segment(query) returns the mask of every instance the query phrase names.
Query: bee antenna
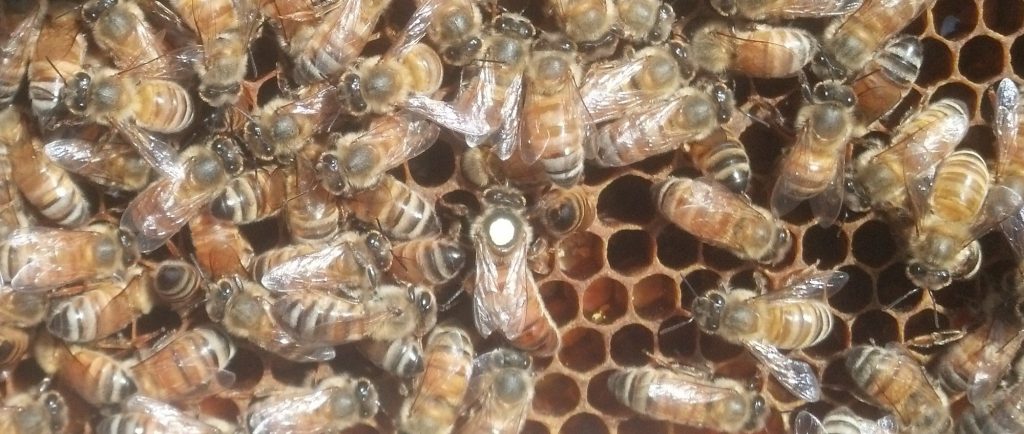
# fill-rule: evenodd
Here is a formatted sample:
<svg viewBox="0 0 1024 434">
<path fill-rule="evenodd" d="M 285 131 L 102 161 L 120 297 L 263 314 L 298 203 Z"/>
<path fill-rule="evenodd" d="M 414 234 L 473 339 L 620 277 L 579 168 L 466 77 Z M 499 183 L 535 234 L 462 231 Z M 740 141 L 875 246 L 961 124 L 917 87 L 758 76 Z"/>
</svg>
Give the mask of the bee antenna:
<svg viewBox="0 0 1024 434">
<path fill-rule="evenodd" d="M 885 306 L 885 310 L 894 310 L 895 306 L 901 303 L 912 295 L 917 293 L 922 290 L 919 287 L 915 287 L 889 304 Z"/>
<path fill-rule="evenodd" d="M 686 313 L 688 317 L 685 321 L 669 326 L 663 329 L 659 330 L 658 334 L 662 335 L 670 333 L 687 325 L 695 321 L 691 313 L 687 311 Z"/>
<path fill-rule="evenodd" d="M 66 88 L 67 84 L 67 80 L 66 79 L 60 71 L 54 64 L 49 56 L 47 56 L 46 59 L 47 62 L 60 78 L 62 82 L 62 83 Z"/>
<path fill-rule="evenodd" d="M 459 298 L 465 291 L 464 287 L 460 286 L 444 303 L 440 304 L 439 308 L 439 312 L 446 312 L 453 308 Z"/>
</svg>

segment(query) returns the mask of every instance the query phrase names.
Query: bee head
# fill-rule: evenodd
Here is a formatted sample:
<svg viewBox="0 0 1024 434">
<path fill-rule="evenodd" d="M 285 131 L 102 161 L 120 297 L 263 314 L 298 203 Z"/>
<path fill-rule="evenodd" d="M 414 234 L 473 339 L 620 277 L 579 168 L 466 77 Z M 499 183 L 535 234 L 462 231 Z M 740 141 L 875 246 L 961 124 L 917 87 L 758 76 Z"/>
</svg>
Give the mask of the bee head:
<svg viewBox="0 0 1024 434">
<path fill-rule="evenodd" d="M 89 106 L 89 96 L 92 85 L 92 78 L 87 72 L 79 71 L 72 76 L 68 83 L 68 92 L 67 96 L 68 100 L 68 108 L 72 113 L 81 114 L 85 112 Z"/>
<path fill-rule="evenodd" d="M 720 327 L 726 300 L 724 294 L 718 291 L 711 291 L 706 294 L 696 299 L 692 310 L 694 319 L 697 323 L 699 327 L 709 333 L 715 333 Z"/>
<path fill-rule="evenodd" d="M 349 189 L 348 183 L 341 169 L 341 162 L 337 155 L 333 152 L 324 152 L 321 156 L 316 166 L 320 181 L 324 188 L 329 192 L 336 195 L 346 194 Z"/>
<path fill-rule="evenodd" d="M 907 263 L 906 271 L 906 275 L 913 283 L 919 287 L 931 290 L 936 290 L 948 286 L 952 281 L 952 276 L 949 270 L 933 268 L 920 261 L 913 260 Z"/>
<path fill-rule="evenodd" d="M 85 4 L 82 8 L 82 18 L 87 23 L 95 23 L 104 13 L 118 4 L 118 0 L 98 0 Z"/>
<path fill-rule="evenodd" d="M 361 77 L 357 74 L 353 72 L 348 72 L 342 76 L 341 83 L 340 95 L 343 103 L 352 114 L 364 114 L 368 108 L 366 101 L 363 96 L 362 81 Z"/>
</svg>

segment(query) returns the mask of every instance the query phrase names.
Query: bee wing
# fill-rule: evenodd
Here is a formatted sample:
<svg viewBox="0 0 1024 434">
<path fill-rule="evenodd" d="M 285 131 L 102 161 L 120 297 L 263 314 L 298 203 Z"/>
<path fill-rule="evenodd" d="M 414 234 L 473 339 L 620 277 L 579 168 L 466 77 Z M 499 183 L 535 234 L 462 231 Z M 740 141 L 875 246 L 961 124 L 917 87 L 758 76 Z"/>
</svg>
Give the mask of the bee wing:
<svg viewBox="0 0 1024 434">
<path fill-rule="evenodd" d="M 470 68 L 463 68 L 463 83 L 467 83 L 459 91 L 454 104 L 466 112 L 476 117 L 477 121 L 487 125 L 487 133 L 480 135 L 465 135 L 467 146 L 472 147 L 479 146 L 497 127 L 501 121 L 498 111 L 499 110 L 496 92 L 497 87 L 496 76 L 497 65 L 493 62 L 481 62 L 473 68 L 476 72 L 475 76 L 467 80 L 466 73 Z"/>
<path fill-rule="evenodd" d="M 794 434 L 827 434 L 821 421 L 812 414 L 805 410 L 799 412 L 794 422 Z"/>
<path fill-rule="evenodd" d="M 331 272 L 332 265 L 348 256 L 352 256 L 351 246 L 346 243 L 337 243 L 311 253 L 292 258 L 268 270 L 261 278 L 261 282 L 268 290 L 276 292 L 290 292 L 298 289 L 330 291 L 336 288 L 340 282 L 335 274 Z"/>
<path fill-rule="evenodd" d="M 13 30 L 7 37 L 6 41 L 0 44 L 0 65 L 4 65 L 4 67 L 11 67 L 18 64 L 24 65 L 36 45 L 37 36 L 39 36 L 42 22 L 45 15 L 45 8 L 38 4 L 32 15 L 25 17 Z M 19 68 L 23 74 L 25 69 Z"/>
<path fill-rule="evenodd" d="M 460 111 L 452 104 L 444 101 L 440 101 L 424 95 L 412 95 L 405 102 L 403 108 L 423 116 L 441 126 L 464 135 L 477 136 L 486 134 L 489 129 L 486 120 L 479 118 L 476 114 Z"/>
<path fill-rule="evenodd" d="M 424 37 L 431 22 L 432 15 L 441 3 L 442 0 L 424 0 L 413 13 L 398 39 L 388 50 L 383 56 L 385 58 L 401 56 L 410 48 L 420 42 Z"/>
<path fill-rule="evenodd" d="M 780 290 L 767 292 L 754 298 L 754 299 L 759 300 L 821 299 L 830 297 L 843 287 L 849 279 L 849 275 L 843 271 L 833 270 L 829 270 L 813 274 L 796 283 L 791 284 Z"/>
<path fill-rule="evenodd" d="M 872 434 L 894 434 L 898 433 L 898 427 L 896 419 L 893 415 L 887 415 L 877 420 L 875 430 L 869 430 L 864 432 Z"/>
<path fill-rule="evenodd" d="M 834 176 L 825 190 L 810 199 L 810 206 L 819 226 L 826 227 L 830 226 L 836 222 L 841 211 L 845 192 L 846 157 L 845 146 L 842 148 L 837 156 L 836 167 Z"/>
<path fill-rule="evenodd" d="M 114 125 L 118 132 L 131 142 L 141 157 L 164 176 L 174 179 L 180 179 L 185 176 L 184 169 L 180 163 L 177 150 L 163 137 L 138 127 L 130 120 L 115 120 Z"/>
<path fill-rule="evenodd" d="M 403 145 L 392 148 L 395 152 L 390 153 L 387 157 L 385 167 L 391 168 L 396 167 L 413 158 L 421 154 L 432 146 L 436 141 L 440 131 L 437 125 L 412 115 L 411 113 L 400 112 L 398 116 L 404 117 L 404 129 L 400 131 Z"/>
<path fill-rule="evenodd" d="M 968 128 L 968 119 L 962 112 L 939 118 L 934 122 L 907 122 L 903 123 L 914 127 L 900 130 L 889 149 L 875 156 L 875 160 L 892 152 L 902 161 L 904 170 L 904 180 L 908 194 L 916 215 L 923 215 L 927 208 L 927 198 L 930 191 L 936 168 L 946 156 L 950 154 L 965 136 Z"/>
<path fill-rule="evenodd" d="M 1012 215 L 1000 223 L 1001 229 L 1006 237 L 1008 242 L 1015 252 L 1018 258 L 1024 258 L 1024 209 L 1020 209 Z"/>
<path fill-rule="evenodd" d="M 817 159 L 811 146 L 815 142 L 813 130 L 807 123 L 800 128 L 797 140 L 790 151 L 785 157 L 781 166 L 779 174 L 771 194 L 771 209 L 774 215 L 779 216 L 786 215 L 804 201 L 810 198 L 806 193 L 801 192 L 797 186 L 802 184 L 802 180 L 809 177 L 808 168 L 817 167 Z"/>
<path fill-rule="evenodd" d="M 473 297 L 474 303 L 474 317 L 476 326 L 481 335 L 488 336 L 496 329 L 501 330 L 510 336 L 516 336 L 524 327 L 528 295 L 526 280 L 530 278 L 526 266 L 527 247 L 525 244 L 514 250 L 509 260 L 505 276 L 501 276 L 497 266 L 503 259 L 497 258 L 483 242 L 477 242 L 475 284 Z"/>
<path fill-rule="evenodd" d="M 1024 332 L 1013 330 L 1011 326 L 1001 319 L 994 319 L 988 331 L 987 340 L 988 344 L 984 346 L 979 357 L 979 363 L 976 370 L 969 380 L 967 391 L 967 396 L 970 402 L 976 405 L 982 402 L 995 391 L 1009 367 L 1009 363 L 1004 363 L 1000 361 L 1012 361 L 1012 355 L 1004 354 L 1008 352 L 1015 353 L 1020 347 L 1021 341 L 1024 337 Z"/>
<path fill-rule="evenodd" d="M 648 101 L 652 98 L 648 93 L 635 91 L 627 91 L 622 88 L 643 68 L 646 59 L 642 57 L 636 57 L 626 61 L 608 62 L 592 66 L 588 71 L 582 82 L 580 92 L 583 103 L 595 122 L 604 122 L 620 116 L 623 111 L 637 106 L 643 101 Z"/>
<path fill-rule="evenodd" d="M 999 165 L 998 174 L 1004 174 L 1004 167 L 1017 152 L 1017 144 L 1019 123 L 1020 93 L 1016 84 L 1009 78 L 1004 78 L 998 84 L 992 95 L 994 108 L 993 127 L 999 149 Z"/>
<path fill-rule="evenodd" d="M 981 213 L 977 216 L 970 229 L 970 236 L 965 240 L 962 247 L 977 239 L 1001 223 L 1019 214 L 1024 199 L 1014 190 L 1003 185 L 992 185 L 986 196 Z"/>
<path fill-rule="evenodd" d="M 213 434 L 219 432 L 212 427 L 198 420 L 187 415 L 175 407 L 159 400 L 136 394 L 131 397 L 125 402 L 124 407 L 125 411 L 146 414 L 160 421 L 160 425 L 170 432 L 186 432 L 200 434 Z"/>
<path fill-rule="evenodd" d="M 495 142 L 494 146 L 495 152 L 499 159 L 503 161 L 508 160 L 521 143 L 521 130 L 522 120 L 521 115 L 523 99 L 523 74 L 517 74 L 506 90 L 505 97 L 500 110 L 501 125 L 495 135 Z"/>
<path fill-rule="evenodd" d="M 795 396 L 808 402 L 817 402 L 821 396 L 821 387 L 818 379 L 812 367 L 805 362 L 792 359 L 783 354 L 774 346 L 758 341 L 748 341 L 743 343 L 750 351 L 769 371 L 774 378 Z"/>
<path fill-rule="evenodd" d="M 788 0 L 788 1 L 776 3 L 778 7 L 770 9 L 766 14 L 775 17 L 823 17 L 847 15 L 859 9 L 863 5 L 862 0 Z"/>
<path fill-rule="evenodd" d="M 289 397 L 270 402 L 258 403 L 252 407 L 245 419 L 253 434 L 260 433 L 295 432 L 310 432 L 307 423 L 314 419 L 319 419 L 320 409 L 327 405 L 331 397 L 332 391 L 328 389 L 323 389 Z M 313 428 L 322 424 L 312 424 Z M 317 432 L 322 432 L 318 427 Z M 325 425 L 327 421 L 323 421 Z"/>
<path fill-rule="evenodd" d="M 129 203 L 122 215 L 120 223 L 121 228 L 135 234 L 139 251 L 144 253 L 157 249 L 162 245 L 192 218 L 199 214 L 204 206 L 212 199 L 217 190 L 211 189 L 182 197 L 178 192 L 183 181 L 163 178 L 152 183 Z"/>
<path fill-rule="evenodd" d="M 50 160 L 67 170 L 85 177 L 95 180 L 104 185 L 124 190 L 134 190 L 137 186 L 125 184 L 119 177 L 112 173 L 107 163 L 111 161 L 130 160 L 137 160 L 141 158 L 133 147 L 115 140 L 101 140 L 95 143 L 85 140 L 73 138 L 67 138 L 50 141 L 44 145 L 44 150 Z"/>
<path fill-rule="evenodd" d="M 311 362 L 328 361 L 334 359 L 336 355 L 335 351 L 333 347 L 316 347 L 306 346 L 299 343 L 281 327 L 273 313 L 270 301 L 265 298 L 260 298 L 260 303 L 263 314 L 267 316 L 272 321 L 275 326 L 270 332 L 269 343 L 272 347 L 267 349 L 281 349 L 290 354 L 287 358 L 290 360 L 302 362 Z"/>
<path fill-rule="evenodd" d="M 102 241 L 105 235 L 89 231 L 73 231 L 38 227 L 18 228 L 10 234 L 5 243 L 13 250 L 30 249 L 32 253 L 30 261 L 14 273 L 10 283 L 13 289 L 19 291 L 46 291 L 69 283 L 88 278 L 94 270 L 87 267 L 74 266 L 76 258 L 68 256 L 80 250 L 82 246 L 93 246 Z"/>
</svg>

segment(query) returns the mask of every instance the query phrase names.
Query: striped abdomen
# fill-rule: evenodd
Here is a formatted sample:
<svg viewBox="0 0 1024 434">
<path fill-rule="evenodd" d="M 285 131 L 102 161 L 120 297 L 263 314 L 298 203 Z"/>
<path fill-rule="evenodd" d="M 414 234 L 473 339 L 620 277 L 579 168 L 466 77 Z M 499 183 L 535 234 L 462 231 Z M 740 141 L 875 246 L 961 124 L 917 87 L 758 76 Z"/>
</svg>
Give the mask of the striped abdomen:
<svg viewBox="0 0 1024 434">
<path fill-rule="evenodd" d="M 767 302 L 758 304 L 758 312 L 760 323 L 759 329 L 765 342 L 781 349 L 796 349 L 809 347 L 825 339 L 832 330 L 833 318 L 825 303 L 809 300 L 804 300 L 798 303 L 790 302 L 773 303 Z"/>
<path fill-rule="evenodd" d="M 460 272 L 465 264 L 466 254 L 458 243 L 447 239 L 439 238 L 422 238 L 396 244 L 392 250 L 395 260 L 390 270 L 397 279 L 416 284 L 437 284 L 445 282 L 451 279 Z"/>
<path fill-rule="evenodd" d="M 359 193 L 348 202 L 355 217 L 367 223 L 380 226 L 382 230 L 395 239 L 413 239 L 440 232 L 440 224 L 432 203 L 416 191 L 412 190 L 408 185 L 387 175 L 376 188 Z"/>
<path fill-rule="evenodd" d="M 990 183 L 990 176 L 986 163 L 978 154 L 970 150 L 958 150 L 950 155 L 938 166 L 929 198 L 930 211 L 941 222 L 951 224 L 972 224 L 981 211 L 985 201 Z"/>
<path fill-rule="evenodd" d="M 200 277 L 197 269 L 190 263 L 178 260 L 166 260 L 161 262 L 152 277 L 151 287 L 159 302 L 177 311 L 185 310 L 199 303 L 206 295 L 200 286 Z"/>
<path fill-rule="evenodd" d="M 100 352 L 81 348 L 75 348 L 64 352 L 57 375 L 64 384 L 68 384 L 81 396 L 94 405 L 114 404 L 123 402 L 127 397 L 136 392 L 136 387 L 134 379 L 123 364 Z"/>
<path fill-rule="evenodd" d="M 539 95 L 535 92 L 527 92 L 522 114 L 524 123 L 523 138 L 531 149 L 539 150 L 539 161 L 554 184 L 564 187 L 570 187 L 578 182 L 582 176 L 585 155 L 583 146 L 584 134 L 584 126 L 577 107 L 581 103 L 570 98 L 580 98 L 575 94 L 568 96 L 562 95 L 567 91 L 561 91 L 554 96 Z"/>
<path fill-rule="evenodd" d="M 139 127 L 149 131 L 168 134 L 180 132 L 191 126 L 194 115 L 194 106 L 188 90 L 179 84 L 170 80 L 148 79 L 135 86 L 136 93 L 133 97 L 136 103 L 133 112 L 133 119 Z"/>
<path fill-rule="evenodd" d="M 468 389 L 474 355 L 472 343 L 466 332 L 457 327 L 442 326 L 435 329 L 428 338 L 425 351 L 424 370 L 417 389 L 413 395 L 408 397 L 403 405 L 398 423 L 399 432 L 405 434 L 437 434 L 450 432 L 456 421 L 465 394 Z"/>
<path fill-rule="evenodd" d="M 174 401 L 199 398 L 231 386 L 235 377 L 224 369 L 235 354 L 235 346 L 227 336 L 207 327 L 200 327 L 188 331 L 182 332 L 166 345 L 131 368 L 141 393 L 151 397 L 167 401 Z"/>
<path fill-rule="evenodd" d="M 244 224 L 259 221 L 277 215 L 284 206 L 287 200 L 286 191 L 286 176 L 285 171 L 281 170 L 268 171 L 255 169 L 231 180 L 223 192 L 211 204 L 211 209 L 214 216 L 240 224 Z"/>
<path fill-rule="evenodd" d="M 372 312 L 367 302 L 355 302 L 321 293 L 304 291 L 294 291 L 285 294 L 274 302 L 272 312 L 278 323 L 287 333 L 301 343 L 320 345 L 337 345 L 357 341 L 368 337 L 380 326 L 377 315 L 391 315 L 387 312 Z"/>
<path fill-rule="evenodd" d="M 931 386 L 922 367 L 913 359 L 896 351 L 872 346 L 863 345 L 852 348 L 848 352 L 845 364 L 855 384 L 880 407 L 893 413 L 900 424 L 901 429 L 917 433 L 945 433 L 952 423 L 948 409 L 943 400 Z"/>
<path fill-rule="evenodd" d="M 54 335 L 68 342 L 86 342 L 105 337 L 118 332 L 140 316 L 150 311 L 152 307 L 148 286 L 140 276 L 128 282 L 126 286 L 119 283 L 106 282 L 99 284 L 93 289 L 81 294 L 70 297 L 54 307 L 47 323 L 47 329 Z"/>
<path fill-rule="evenodd" d="M 978 434 L 1019 433 L 1024 432 L 1024 385 L 1019 383 L 1007 389 L 1000 390 L 982 402 L 977 402 L 961 415 L 956 427 L 956 434 Z"/>
<path fill-rule="evenodd" d="M 716 141 L 703 140 L 691 143 L 689 147 L 689 154 L 698 170 L 704 175 L 710 177 L 735 192 L 744 192 L 748 186 L 751 175 L 750 160 L 742 144 L 732 139 Z"/>
</svg>

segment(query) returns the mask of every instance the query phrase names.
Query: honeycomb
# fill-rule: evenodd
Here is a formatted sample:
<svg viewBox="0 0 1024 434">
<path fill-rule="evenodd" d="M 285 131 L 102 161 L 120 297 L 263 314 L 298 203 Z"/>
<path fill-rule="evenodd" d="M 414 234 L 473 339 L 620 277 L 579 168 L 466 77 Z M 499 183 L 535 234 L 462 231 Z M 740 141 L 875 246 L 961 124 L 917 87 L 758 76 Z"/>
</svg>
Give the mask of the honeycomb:
<svg viewBox="0 0 1024 434">
<path fill-rule="evenodd" d="M 699 332 L 694 324 L 684 324 L 694 296 L 723 284 L 752 287 L 757 266 L 702 243 L 660 217 L 648 192 L 653 183 L 671 174 L 695 174 L 686 156 L 680 153 L 652 158 L 626 168 L 606 169 L 587 167 L 582 185 L 596 206 L 598 219 L 590 228 L 555 242 L 552 272 L 537 277 L 541 294 L 562 335 L 562 347 L 554 358 L 534 360 L 536 392 L 524 434 L 659 434 L 696 432 L 692 429 L 643 417 L 617 403 L 606 386 L 609 375 L 618 368 L 649 364 L 648 352 L 673 359 L 711 361 L 717 374 L 740 379 L 757 378 L 772 407 L 765 432 L 785 432 L 794 413 L 807 407 L 820 414 L 837 405 L 848 405 L 863 416 L 881 415 L 846 392 L 849 384 L 841 352 L 855 344 L 897 342 L 966 324 L 988 286 L 979 280 L 959 282 L 937 293 L 918 292 L 901 300 L 914 285 L 906 278 L 898 244 L 879 215 L 845 211 L 838 226 L 818 228 L 805 204 L 784 219 L 797 240 L 790 255 L 780 264 L 765 270 L 775 283 L 814 264 L 821 269 L 839 269 L 851 275 L 849 283 L 829 300 L 836 324 L 827 340 L 792 355 L 815 366 L 824 386 L 824 401 L 805 405 L 758 371 L 757 363 L 743 348 Z M 938 0 L 933 8 L 909 24 L 904 32 L 922 37 L 925 53 L 921 73 L 906 100 L 877 127 L 883 130 L 894 127 L 905 113 L 934 98 L 955 97 L 967 103 L 972 124 L 962 146 L 974 149 L 991 161 L 995 156 L 994 135 L 989 125 L 992 115 L 984 94 L 1000 77 L 1024 74 L 1024 3 L 1013 0 Z M 234 421 L 254 398 L 283 385 L 303 385 L 332 371 L 372 377 L 382 393 L 382 410 L 373 423 L 345 431 L 364 434 L 394 432 L 389 415 L 399 414 L 401 384 L 367 362 L 351 347 L 339 347 L 337 359 L 318 365 L 287 362 L 242 344 L 228 368 L 238 376 L 231 390 L 201 401 L 198 412 Z M 474 188 L 460 175 L 461 142 L 443 133 L 441 142 L 392 173 L 429 197 L 480 208 Z M 754 175 L 749 193 L 755 203 L 767 204 L 775 168 L 788 140 L 765 125 L 754 122 L 739 136 L 749 154 Z M 745 110 L 768 101 L 790 119 L 799 105 L 798 79 L 735 79 L 737 101 Z M 998 233 L 982 238 L 985 254 L 982 275 L 997 276 L 1012 266 L 1012 254 Z M 45 376 L 34 360 L 28 359 L 16 366 L 7 383 L 8 393 L 33 387 Z M 258 252 L 275 245 L 280 222 L 275 219 L 242 228 Z M 689 28 L 713 15 L 703 0 L 669 1 Z M 174 313 L 159 309 L 139 320 L 139 333 L 182 327 L 183 320 Z M 553 29 L 537 1 L 501 2 L 508 10 L 523 11 L 542 29 Z M 441 321 L 453 319 L 472 329 L 472 306 L 464 296 L 441 314 Z M 79 423 L 91 420 L 96 413 L 69 393 Z M 272 36 L 266 34 L 256 41 L 254 52 L 274 52 Z M 967 405 L 962 397 L 950 397 L 955 415 Z M 273 59 L 257 58 L 260 74 L 273 67 Z M 477 342 L 478 354 L 501 343 L 496 340 Z M 408 14 L 392 13 L 385 17 L 400 27 Z M 184 321 L 193 326 L 208 321 L 202 314 Z M 942 349 L 920 351 L 926 362 Z M 397 1 L 393 9 L 412 8 L 411 1 Z M 452 293 L 453 283 L 441 291 Z"/>
</svg>

